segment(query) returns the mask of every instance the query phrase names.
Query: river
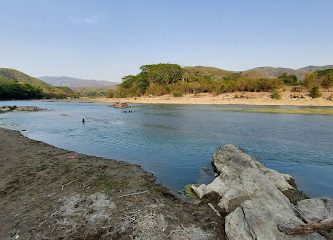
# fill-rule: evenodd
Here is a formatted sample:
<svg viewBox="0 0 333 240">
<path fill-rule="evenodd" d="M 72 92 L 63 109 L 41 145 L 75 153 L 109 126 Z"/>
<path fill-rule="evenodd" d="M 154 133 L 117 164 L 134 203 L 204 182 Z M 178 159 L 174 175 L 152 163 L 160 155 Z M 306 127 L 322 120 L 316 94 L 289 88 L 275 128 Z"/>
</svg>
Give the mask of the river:
<svg viewBox="0 0 333 240">
<path fill-rule="evenodd" d="M 45 142 L 58 147 L 87 154 L 125 161 L 142 165 L 144 169 L 155 174 L 160 182 L 175 192 L 181 191 L 186 184 L 193 183 L 207 183 L 211 181 L 213 176 L 210 164 L 212 153 L 222 144 L 232 143 L 241 147 L 268 167 L 293 176 L 301 190 L 313 197 L 320 196 L 333 196 L 333 116 L 315 115 L 258 113 L 226 111 L 225 108 L 251 108 L 251 106 L 205 105 L 134 105 L 131 109 L 133 113 L 124 113 L 124 109 L 113 109 L 106 104 L 38 101 L 2 101 L 0 105 L 15 105 L 19 106 L 30 105 L 45 107 L 51 111 L 33 112 L 12 112 L 0 114 L 0 127 L 27 131 L 21 132 L 27 137 Z M 205 167 L 211 171 L 206 172 Z M 85 118 L 85 123 L 80 122 Z"/>
</svg>

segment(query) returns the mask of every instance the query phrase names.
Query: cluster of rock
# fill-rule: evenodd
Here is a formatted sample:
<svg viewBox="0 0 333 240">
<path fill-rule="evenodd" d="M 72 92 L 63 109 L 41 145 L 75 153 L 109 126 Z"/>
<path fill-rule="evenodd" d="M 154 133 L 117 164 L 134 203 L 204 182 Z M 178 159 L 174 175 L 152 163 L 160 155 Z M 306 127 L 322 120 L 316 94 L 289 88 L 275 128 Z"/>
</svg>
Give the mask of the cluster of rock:
<svg viewBox="0 0 333 240">
<path fill-rule="evenodd" d="M 18 111 L 26 111 L 30 112 L 41 111 L 47 110 L 48 109 L 34 106 L 17 106 L 13 105 L 15 106 L 1 106 L 0 108 L 0 112 Z"/>
<path fill-rule="evenodd" d="M 199 186 L 191 185 L 194 192 L 201 198 L 210 193 L 217 193 L 221 198 L 218 205 L 227 215 L 225 219 L 225 232 L 229 240 L 249 240 L 256 239 L 269 240 L 280 239 L 293 240 L 300 239 L 315 240 L 327 239 L 328 234 L 318 233 L 313 233 L 298 235 L 288 235 L 282 232 L 278 227 L 279 225 L 298 226 L 308 222 L 317 222 L 329 217 L 333 217 L 333 200 L 325 198 L 319 199 L 308 199 L 299 201 L 295 206 L 291 201 L 292 196 L 301 196 L 294 183 L 293 178 L 289 175 L 280 173 L 274 170 L 267 168 L 235 146 L 228 144 L 220 147 L 213 156 L 213 164 L 218 175 L 213 182 L 207 185 L 203 184 Z"/>
<path fill-rule="evenodd" d="M 116 108 L 129 108 L 129 104 L 125 102 L 117 102 L 113 104 L 112 103 L 111 107 Z"/>
</svg>

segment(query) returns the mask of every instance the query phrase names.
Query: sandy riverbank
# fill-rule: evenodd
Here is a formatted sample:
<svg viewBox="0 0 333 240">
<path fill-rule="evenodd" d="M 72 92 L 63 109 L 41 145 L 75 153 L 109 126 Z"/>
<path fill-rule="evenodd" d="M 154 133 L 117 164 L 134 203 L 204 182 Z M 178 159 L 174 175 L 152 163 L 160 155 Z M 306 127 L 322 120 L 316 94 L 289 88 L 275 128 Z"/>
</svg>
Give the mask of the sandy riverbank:
<svg viewBox="0 0 333 240">
<path fill-rule="evenodd" d="M 0 177 L 0 239 L 135 239 L 224 239 L 223 226 L 223 218 L 218 218 L 205 202 L 197 205 L 182 202 L 162 186 L 156 183 L 153 175 L 142 170 L 139 166 L 123 162 L 79 154 L 56 148 L 47 144 L 29 139 L 23 136 L 19 132 L 0 128 Z"/>
<path fill-rule="evenodd" d="M 270 105 L 274 106 L 278 105 L 301 106 L 333 106 L 333 100 L 329 100 L 329 97 L 333 95 L 333 92 L 324 92 L 322 97 L 314 99 L 306 95 L 308 93 L 294 93 L 289 91 L 281 92 L 282 98 L 279 100 L 275 100 L 270 97 L 270 93 L 257 93 L 247 92 L 243 93 L 239 92 L 231 93 L 226 93 L 215 96 L 211 94 L 197 94 L 199 95 L 189 94 L 185 95 L 182 97 L 174 97 L 170 95 L 158 96 L 159 97 L 151 96 L 152 97 L 145 96 L 141 97 L 119 98 L 97 98 L 93 99 L 87 98 L 82 100 L 105 103 L 120 102 L 138 103 L 149 104 L 212 104 L 257 105 Z"/>
</svg>

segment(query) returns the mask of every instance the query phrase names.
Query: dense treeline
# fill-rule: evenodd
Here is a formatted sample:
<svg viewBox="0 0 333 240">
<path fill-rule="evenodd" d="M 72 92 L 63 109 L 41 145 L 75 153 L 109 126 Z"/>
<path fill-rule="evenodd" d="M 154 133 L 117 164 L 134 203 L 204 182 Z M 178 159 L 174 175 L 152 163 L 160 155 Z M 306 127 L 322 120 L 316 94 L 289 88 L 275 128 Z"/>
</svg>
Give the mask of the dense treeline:
<svg viewBox="0 0 333 240">
<path fill-rule="evenodd" d="M 263 78 L 249 77 L 240 73 L 226 71 L 214 68 L 206 68 L 210 71 L 203 71 L 201 67 L 183 68 L 176 64 L 154 64 L 152 65 L 145 65 L 140 68 L 141 72 L 136 75 L 131 75 L 123 77 L 122 82 L 116 90 L 110 92 L 110 97 L 127 97 L 147 95 L 151 95 L 158 96 L 166 94 L 172 94 L 175 96 L 179 96 L 190 93 L 204 93 L 208 92 L 218 94 L 228 92 L 244 91 L 249 92 L 274 92 L 274 94 L 281 88 L 285 86 L 292 86 L 296 91 L 298 88 L 307 89 L 311 92 L 316 87 L 318 92 L 320 87 L 328 89 L 333 86 L 333 69 L 317 71 L 307 75 L 304 81 L 300 81 L 295 75 L 284 73 L 276 78 Z"/>
<path fill-rule="evenodd" d="M 156 64 L 154 65 L 145 65 L 140 68 L 141 72 L 136 75 L 125 76 L 122 82 L 114 94 L 115 97 L 123 97 L 149 95 L 154 95 L 173 94 L 178 93 L 182 94 L 191 93 L 201 93 L 210 92 L 218 94 L 225 92 L 244 91 L 258 92 L 263 91 L 270 91 L 280 87 L 283 85 L 283 81 L 279 79 L 258 78 L 258 79 L 243 77 L 236 73 L 219 75 L 203 73 L 192 69 L 183 68 L 176 64 Z"/>
<path fill-rule="evenodd" d="M 22 84 L 14 82 L 12 83 L 8 83 L 0 84 L 0 100 L 7 100 L 16 99 L 20 100 L 25 99 L 38 99 L 44 97 L 44 95 L 41 89 L 39 88 L 33 87 L 32 85 L 25 83 L 27 84 Z"/>
<path fill-rule="evenodd" d="M 54 87 L 50 90 L 48 91 L 44 91 L 40 88 L 32 85 L 28 83 L 21 83 L 13 81 L 13 82 L 0 83 L 0 100 L 10 100 L 37 99 L 46 98 L 48 99 L 53 98 L 57 98 L 59 99 L 69 97 L 76 97 L 77 94 L 76 94 L 70 89 L 66 87 Z"/>
<path fill-rule="evenodd" d="M 58 98 L 75 97 L 78 95 L 70 89 L 66 87 L 58 87 L 52 86 L 36 78 L 30 76 L 19 71 L 12 69 L 4 68 L 0 68 L 0 100 L 17 99 L 29 99 L 52 98 Z"/>
</svg>

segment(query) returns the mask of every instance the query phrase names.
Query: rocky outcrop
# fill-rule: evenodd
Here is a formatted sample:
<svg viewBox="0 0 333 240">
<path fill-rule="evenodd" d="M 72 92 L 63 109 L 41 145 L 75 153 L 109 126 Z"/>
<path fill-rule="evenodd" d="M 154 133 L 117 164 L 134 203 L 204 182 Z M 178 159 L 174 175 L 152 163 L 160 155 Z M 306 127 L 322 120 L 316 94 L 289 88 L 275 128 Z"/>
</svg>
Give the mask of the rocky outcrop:
<svg viewBox="0 0 333 240">
<path fill-rule="evenodd" d="M 129 104 L 125 102 L 117 102 L 113 104 L 112 103 L 111 107 L 116 108 L 128 108 L 129 106 Z"/>
<path fill-rule="evenodd" d="M 300 213 L 307 221 L 312 222 L 318 222 L 325 219 L 333 217 L 333 200 L 329 198 L 323 198 L 306 199 L 298 202 L 297 204 L 297 208 Z"/>
<path fill-rule="evenodd" d="M 292 184 L 294 179 L 289 175 L 280 173 L 271 169 L 267 168 L 234 145 L 226 145 L 220 147 L 213 156 L 213 164 L 218 175 L 211 184 L 196 186 L 192 185 L 192 188 L 200 198 L 212 192 L 218 193 L 221 198 L 218 204 L 219 207 L 228 214 L 225 220 L 225 231 L 229 240 L 250 240 L 254 239 L 258 240 L 275 239 L 319 239 L 325 239 L 323 236 L 317 233 L 301 235 L 287 235 L 283 233 L 278 229 L 277 224 L 299 225 L 304 223 L 295 212 L 295 207 L 284 193 L 291 195 L 294 191 L 295 195 L 298 191 Z"/>
<path fill-rule="evenodd" d="M 31 112 L 40 111 L 44 111 L 48 109 L 34 106 L 17 106 L 13 105 L 15 106 L 1 106 L 0 108 L 0 112 L 18 111 L 26 111 Z"/>
</svg>

